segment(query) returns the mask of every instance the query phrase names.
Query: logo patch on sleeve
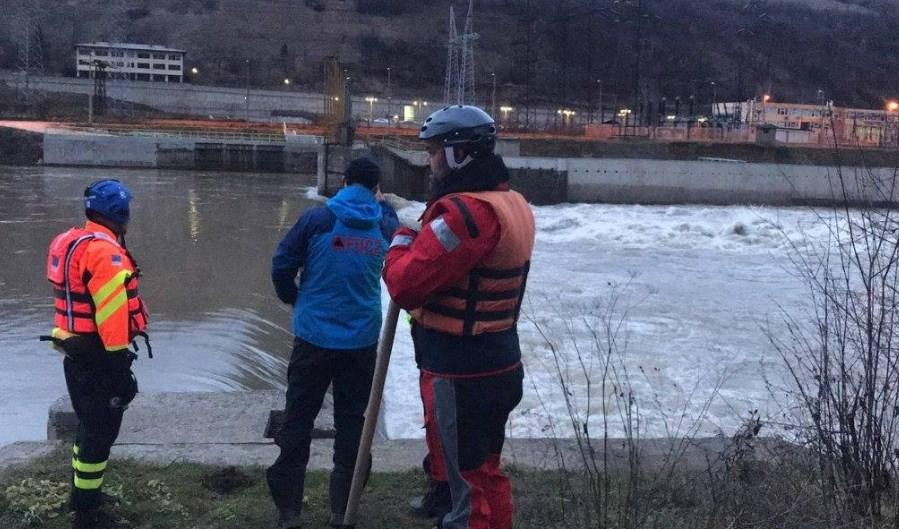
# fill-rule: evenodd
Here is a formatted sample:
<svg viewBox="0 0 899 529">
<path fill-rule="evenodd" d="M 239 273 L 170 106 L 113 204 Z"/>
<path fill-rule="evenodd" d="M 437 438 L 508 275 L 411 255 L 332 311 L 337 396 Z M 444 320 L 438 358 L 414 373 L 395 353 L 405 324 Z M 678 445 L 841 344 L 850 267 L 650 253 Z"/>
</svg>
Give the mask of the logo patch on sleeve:
<svg viewBox="0 0 899 529">
<path fill-rule="evenodd" d="M 115 266 L 122 266 L 122 259 L 121 255 L 112 255 L 111 258 L 112 264 Z"/>
</svg>

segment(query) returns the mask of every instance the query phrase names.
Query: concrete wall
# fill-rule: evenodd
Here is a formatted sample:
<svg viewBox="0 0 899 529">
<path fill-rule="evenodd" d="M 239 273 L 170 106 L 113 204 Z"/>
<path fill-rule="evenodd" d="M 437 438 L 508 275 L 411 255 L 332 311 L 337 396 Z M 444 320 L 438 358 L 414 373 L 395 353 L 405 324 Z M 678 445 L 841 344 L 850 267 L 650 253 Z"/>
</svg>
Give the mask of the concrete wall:
<svg viewBox="0 0 899 529">
<path fill-rule="evenodd" d="M 248 141 L 228 141 L 158 136 L 85 134 L 74 133 L 51 133 L 45 135 L 43 153 L 45 165 L 113 167 L 145 167 L 150 168 L 280 172 L 315 173 L 322 145 L 313 142 L 257 143 Z"/>
<path fill-rule="evenodd" d="M 737 163 L 713 161 L 690 161 L 611 159 L 552 159 L 510 158 L 506 162 L 513 170 L 526 168 L 547 170 L 555 166 L 555 172 L 567 176 L 567 202 L 584 202 L 666 204 L 699 203 L 704 204 L 741 204 L 745 203 L 783 205 L 835 202 L 840 195 L 837 167 Z M 872 189 L 858 190 L 852 184 L 851 200 L 884 200 Z M 850 180 L 866 173 L 858 168 L 843 168 L 843 175 Z M 880 178 L 892 179 L 892 169 L 873 169 L 873 174 Z"/>
<path fill-rule="evenodd" d="M 837 152 L 829 148 L 774 145 L 761 145 L 753 143 L 726 144 L 722 143 L 685 141 L 657 142 L 636 139 L 609 141 L 589 141 L 566 139 L 520 138 L 520 156 L 531 157 L 573 158 L 644 159 L 694 161 L 704 157 L 715 157 L 741 160 L 750 163 L 762 163 L 833 166 L 838 162 L 845 166 L 866 166 L 899 167 L 899 152 L 895 149 L 865 149 L 842 147 Z"/>
<path fill-rule="evenodd" d="M 109 98 L 136 103 L 168 112 L 218 118 L 244 119 L 248 106 L 250 119 L 262 121 L 278 120 L 272 117 L 273 112 L 281 110 L 321 113 L 323 108 L 323 95 L 289 91 L 249 90 L 249 107 L 246 102 L 247 90 L 238 88 L 213 87 L 188 84 L 107 80 L 107 94 Z M 94 87 L 93 80 L 61 77 L 32 77 L 29 82 L 32 89 L 50 92 L 81 94 L 93 94 Z M 0 81 L 12 87 L 21 80 L 11 73 L 0 73 Z M 355 103 L 357 112 L 364 104 L 367 111 L 367 103 L 361 100 Z"/>
<path fill-rule="evenodd" d="M 426 164 L 426 157 L 419 156 L 423 153 L 406 153 L 376 144 L 372 149 L 372 154 L 382 168 L 382 180 L 381 187 L 382 191 L 394 193 L 412 200 L 426 200 L 428 192 L 428 178 L 429 170 Z"/>
<path fill-rule="evenodd" d="M 308 121 L 298 116 L 310 117 L 314 114 L 322 114 L 324 107 L 324 97 L 323 93 L 301 92 L 292 89 L 276 90 L 266 90 L 222 87 L 181 83 L 149 82 L 122 80 L 107 80 L 106 85 L 108 98 L 130 102 L 167 112 L 221 119 L 244 119 L 247 115 L 253 121 L 294 123 Z M 31 76 L 28 85 L 35 90 L 50 92 L 88 95 L 94 92 L 94 81 L 90 79 L 53 76 Z M 390 113 L 402 115 L 403 107 L 413 102 L 396 97 L 389 103 L 385 97 L 372 105 L 371 118 L 382 118 Z M 369 119 L 369 107 L 364 94 L 353 97 L 353 116 L 358 119 Z M 0 82 L 12 87 L 24 84 L 24 78 L 12 71 L 0 71 Z M 245 99 L 249 92 L 249 106 Z"/>
<path fill-rule="evenodd" d="M 154 168 L 158 166 L 157 156 L 158 142 L 157 138 L 134 136 L 111 136 L 72 134 L 47 134 L 44 138 L 44 164 L 51 165 L 96 166 L 111 167 L 143 167 Z M 170 147 L 177 147 L 176 143 Z"/>
<path fill-rule="evenodd" d="M 565 202 L 646 204 L 759 204 L 778 205 L 827 204 L 841 202 L 839 169 L 835 167 L 762 163 L 751 164 L 722 161 L 686 161 L 668 160 L 514 157 L 504 157 L 512 177 L 512 185 L 535 204 L 551 204 Z M 427 183 L 427 170 L 417 153 L 408 153 L 385 147 L 376 147 L 375 151 L 385 171 L 385 189 L 405 197 L 419 200 L 424 197 Z M 886 182 L 894 178 L 893 171 L 886 168 L 864 169 L 848 167 L 841 170 L 849 185 L 849 200 L 899 203 L 899 199 L 881 196 L 871 185 L 856 186 L 856 180 L 869 183 L 871 176 Z"/>
</svg>

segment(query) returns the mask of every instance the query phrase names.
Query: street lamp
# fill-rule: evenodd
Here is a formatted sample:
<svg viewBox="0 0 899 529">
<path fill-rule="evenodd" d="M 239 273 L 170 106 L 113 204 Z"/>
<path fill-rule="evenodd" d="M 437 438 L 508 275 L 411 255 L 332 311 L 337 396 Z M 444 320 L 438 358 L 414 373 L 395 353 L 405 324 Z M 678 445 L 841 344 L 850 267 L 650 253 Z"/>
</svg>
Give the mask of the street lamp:
<svg viewBox="0 0 899 529">
<path fill-rule="evenodd" d="M 598 115 L 598 121 L 601 125 L 603 122 L 604 115 L 603 98 L 603 82 L 601 79 L 597 79 L 597 83 L 599 88 L 599 95 L 597 103 L 599 117 Z"/>
<path fill-rule="evenodd" d="M 891 112 L 895 112 L 895 111 L 899 110 L 899 102 L 893 101 L 889 101 L 887 104 L 887 110 Z"/>
<path fill-rule="evenodd" d="M 492 82 L 492 88 L 491 111 L 491 116 L 496 116 L 496 76 L 495 72 L 491 72 Z"/>
<path fill-rule="evenodd" d="M 192 73 L 190 74 L 196 75 L 199 73 L 199 69 L 196 67 L 192 67 L 190 71 Z"/>
<path fill-rule="evenodd" d="M 290 79 L 289 78 L 285 78 L 283 81 L 283 82 L 285 86 L 289 86 L 291 83 Z"/>
<path fill-rule="evenodd" d="M 388 101 L 387 106 L 387 112 L 388 118 L 391 114 L 392 110 L 392 103 L 391 80 L 391 67 L 386 67 L 387 75 L 387 97 Z"/>
<path fill-rule="evenodd" d="M 500 110 L 503 114 L 502 119 L 503 124 L 505 125 L 508 118 L 509 111 L 510 112 L 514 110 L 514 108 L 510 106 L 502 106 L 501 105 Z"/>
<path fill-rule="evenodd" d="M 715 81 L 710 82 L 712 90 L 712 113 L 713 119 L 717 119 L 718 110 L 717 105 L 717 85 Z"/>
<path fill-rule="evenodd" d="M 556 112 L 562 116 L 563 126 L 567 127 L 570 126 L 571 118 L 576 115 L 576 112 L 569 109 L 560 109 Z"/>
<path fill-rule="evenodd" d="M 420 100 L 416 100 L 412 102 L 416 107 L 416 120 L 421 113 L 421 110 L 422 106 L 427 107 L 428 105 L 427 101 Z"/>
<path fill-rule="evenodd" d="M 246 69 L 245 97 L 245 121 L 249 123 L 249 108 L 250 86 L 250 79 L 251 63 L 250 59 L 245 59 Z"/>
<path fill-rule="evenodd" d="M 367 96 L 366 98 L 365 96 L 365 101 L 369 103 L 370 108 L 369 109 L 369 127 L 373 126 L 372 125 L 373 109 L 373 103 L 378 101 L 378 99 L 372 96 Z"/>
</svg>

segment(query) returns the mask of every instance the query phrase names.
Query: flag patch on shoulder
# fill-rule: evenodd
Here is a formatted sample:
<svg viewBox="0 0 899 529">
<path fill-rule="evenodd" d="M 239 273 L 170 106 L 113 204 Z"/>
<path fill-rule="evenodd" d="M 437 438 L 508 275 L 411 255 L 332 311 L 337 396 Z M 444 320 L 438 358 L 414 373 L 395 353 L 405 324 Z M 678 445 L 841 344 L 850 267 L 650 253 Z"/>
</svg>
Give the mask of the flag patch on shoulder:
<svg viewBox="0 0 899 529">
<path fill-rule="evenodd" d="M 112 263 L 113 265 L 118 266 L 122 266 L 122 259 L 121 255 L 112 255 L 111 257 Z"/>
</svg>

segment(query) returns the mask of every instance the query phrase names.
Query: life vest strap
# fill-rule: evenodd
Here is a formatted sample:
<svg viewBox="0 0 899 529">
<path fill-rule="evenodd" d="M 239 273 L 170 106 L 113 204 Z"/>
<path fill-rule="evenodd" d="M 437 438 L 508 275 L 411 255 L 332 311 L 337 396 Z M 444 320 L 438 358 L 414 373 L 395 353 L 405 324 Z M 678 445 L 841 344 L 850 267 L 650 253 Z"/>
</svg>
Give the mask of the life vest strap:
<svg viewBox="0 0 899 529">
<path fill-rule="evenodd" d="M 147 349 L 148 358 L 152 359 L 153 355 L 149 337 L 147 333 L 143 331 L 139 331 L 135 333 L 135 338 L 132 342 L 133 346 L 134 344 L 135 351 L 139 351 L 139 346 L 138 346 L 136 338 L 139 337 L 143 338 Z"/>
<path fill-rule="evenodd" d="M 461 320 L 468 324 L 469 320 L 467 317 L 470 311 L 475 316 L 471 319 L 472 325 L 477 321 L 500 321 L 513 318 L 515 314 L 515 310 L 492 311 L 482 311 L 463 309 L 457 309 L 434 303 L 427 303 L 423 308 L 440 315 L 456 319 Z"/>
</svg>

